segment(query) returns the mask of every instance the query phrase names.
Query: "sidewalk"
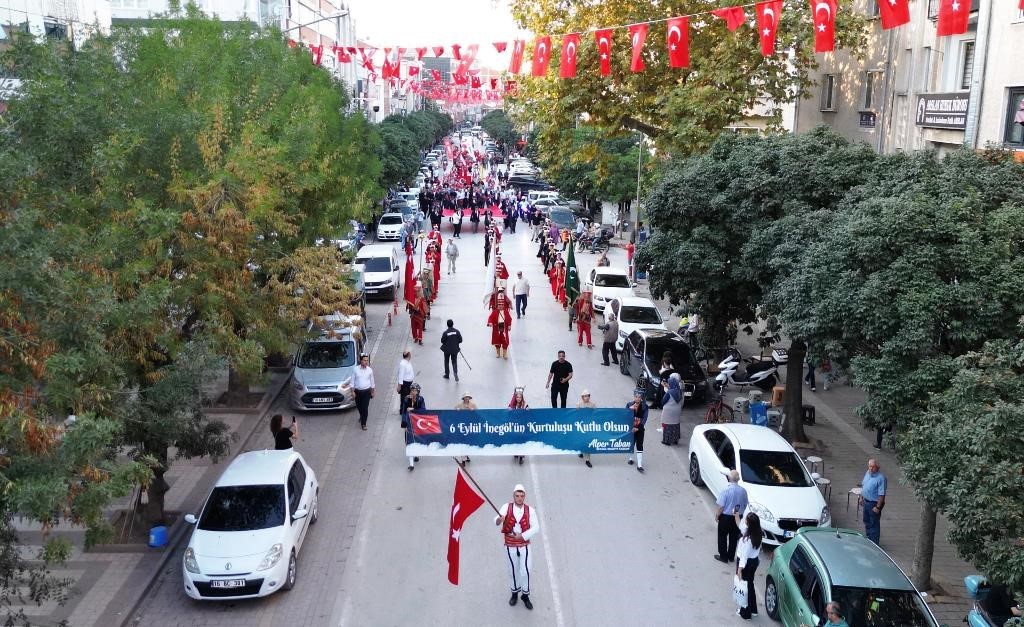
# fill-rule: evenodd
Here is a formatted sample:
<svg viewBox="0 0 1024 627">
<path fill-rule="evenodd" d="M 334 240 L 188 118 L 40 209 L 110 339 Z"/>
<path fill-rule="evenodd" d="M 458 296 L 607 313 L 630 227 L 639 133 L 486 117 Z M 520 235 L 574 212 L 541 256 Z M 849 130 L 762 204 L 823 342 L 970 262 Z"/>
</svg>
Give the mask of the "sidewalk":
<svg viewBox="0 0 1024 627">
<path fill-rule="evenodd" d="M 829 500 L 834 526 L 863 531 L 862 514 L 857 507 L 857 497 L 848 491 L 862 481 L 869 457 L 877 460 L 888 479 L 888 494 L 881 522 L 881 546 L 909 576 L 912 570 L 919 525 L 921 506 L 908 483 L 894 453 L 886 447 L 880 451 L 873 448 L 875 433 L 864 428 L 854 409 L 866 400 L 866 394 L 860 389 L 842 382 L 833 382 L 830 390 L 825 391 L 819 380 L 817 393 L 805 387 L 802 403 L 816 406 L 816 424 L 803 427 L 809 440 L 817 444 L 817 449 L 804 455 L 816 455 L 824 460 L 821 475 L 831 480 L 832 491 Z M 938 589 L 928 590 L 927 601 L 939 622 L 954 625 L 961 623 L 972 603 L 963 584 L 964 576 L 976 572 L 975 568 L 961 559 L 947 539 L 948 522 L 940 515 L 937 520 L 931 579 Z M 741 334 L 737 341 L 744 355 L 759 354 L 755 337 Z M 636 288 L 637 295 L 651 298 L 646 282 L 640 282 Z M 664 312 L 670 307 L 668 301 L 653 299 Z M 672 316 L 666 324 L 672 330 L 678 325 L 678 318 Z"/>
</svg>

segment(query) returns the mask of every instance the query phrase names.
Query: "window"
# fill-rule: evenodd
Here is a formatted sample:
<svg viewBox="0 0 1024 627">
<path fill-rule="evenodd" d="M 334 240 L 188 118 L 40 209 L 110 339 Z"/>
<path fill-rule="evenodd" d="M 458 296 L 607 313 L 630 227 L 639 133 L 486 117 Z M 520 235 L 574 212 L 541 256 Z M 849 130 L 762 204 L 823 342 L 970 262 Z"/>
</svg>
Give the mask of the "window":
<svg viewBox="0 0 1024 627">
<path fill-rule="evenodd" d="M 812 571 L 812 567 L 806 553 L 802 547 L 798 546 L 794 551 L 789 565 L 795 586 L 803 592 L 810 572 Z"/>
<path fill-rule="evenodd" d="M 1024 86 L 1010 88 L 1009 93 L 1006 121 L 1004 136 L 1004 143 L 1011 146 L 1019 148 L 1024 148 L 1024 125 L 1017 121 L 1018 113 L 1024 119 L 1024 111 L 1021 110 L 1024 105 Z"/>
<path fill-rule="evenodd" d="M 63 24 L 53 21 L 44 21 L 44 33 L 46 38 L 55 40 L 62 41 L 67 39 L 67 26 Z"/>
<path fill-rule="evenodd" d="M 300 461 L 296 461 L 293 466 L 289 474 L 288 481 L 288 490 L 289 512 L 293 516 L 300 506 L 305 480 L 305 471 Z"/>
<path fill-rule="evenodd" d="M 973 75 L 973 70 L 975 51 L 975 41 L 963 41 L 961 44 L 961 59 L 959 88 L 962 90 L 970 90 Z"/>
<path fill-rule="evenodd" d="M 832 74 L 825 74 L 822 80 L 822 85 L 820 111 L 836 111 L 835 103 L 836 75 Z"/>
<path fill-rule="evenodd" d="M 868 0 L 867 15 L 871 18 L 875 18 L 880 16 L 880 12 L 877 0 Z"/>
<path fill-rule="evenodd" d="M 729 469 L 736 469 L 735 456 L 735 450 L 731 441 L 726 438 L 721 447 L 717 452 L 717 455 L 723 466 Z"/>
<path fill-rule="evenodd" d="M 863 85 L 860 110 L 872 110 L 877 106 L 876 92 L 882 82 L 882 72 L 878 71 L 864 71 L 862 78 Z"/>
</svg>

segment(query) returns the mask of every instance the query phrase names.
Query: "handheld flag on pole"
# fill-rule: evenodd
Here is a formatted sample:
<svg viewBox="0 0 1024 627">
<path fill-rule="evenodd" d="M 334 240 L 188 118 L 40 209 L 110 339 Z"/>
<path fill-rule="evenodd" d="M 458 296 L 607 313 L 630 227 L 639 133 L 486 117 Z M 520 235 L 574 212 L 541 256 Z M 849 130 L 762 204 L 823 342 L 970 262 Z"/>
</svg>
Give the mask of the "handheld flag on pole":
<svg viewBox="0 0 1024 627">
<path fill-rule="evenodd" d="M 571 233 L 567 246 L 568 252 L 566 262 L 566 269 L 564 289 L 565 289 L 566 303 L 573 304 L 580 293 L 580 284 L 574 251 L 575 247 L 575 238 Z"/>
<path fill-rule="evenodd" d="M 454 585 L 458 585 L 459 577 L 459 563 L 461 532 L 466 520 L 485 502 L 485 498 L 467 482 L 462 469 L 458 468 L 454 491 L 453 502 L 450 514 L 450 523 L 447 558 L 448 564 L 448 580 Z"/>
</svg>

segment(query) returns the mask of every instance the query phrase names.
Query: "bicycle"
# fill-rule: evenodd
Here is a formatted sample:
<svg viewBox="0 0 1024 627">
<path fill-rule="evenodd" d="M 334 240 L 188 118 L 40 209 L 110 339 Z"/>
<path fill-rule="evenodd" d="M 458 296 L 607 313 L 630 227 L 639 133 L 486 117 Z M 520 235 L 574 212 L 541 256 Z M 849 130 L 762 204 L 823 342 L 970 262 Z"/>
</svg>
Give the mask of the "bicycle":
<svg viewBox="0 0 1024 627">
<path fill-rule="evenodd" d="M 706 412 L 704 419 L 704 424 L 718 424 L 735 422 L 735 414 L 734 409 L 725 402 L 724 388 L 719 388 L 717 397 L 711 404 Z"/>
</svg>

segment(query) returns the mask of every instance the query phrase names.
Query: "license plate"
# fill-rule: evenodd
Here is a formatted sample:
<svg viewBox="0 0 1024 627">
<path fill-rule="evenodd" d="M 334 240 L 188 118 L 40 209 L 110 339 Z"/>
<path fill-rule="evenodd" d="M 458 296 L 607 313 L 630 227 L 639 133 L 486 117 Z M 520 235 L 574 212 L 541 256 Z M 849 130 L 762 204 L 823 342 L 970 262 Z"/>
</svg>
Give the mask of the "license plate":
<svg viewBox="0 0 1024 627">
<path fill-rule="evenodd" d="M 796 535 L 794 531 L 784 531 L 784 537 L 788 538 L 792 538 Z"/>
<path fill-rule="evenodd" d="M 693 392 L 690 392 L 688 391 L 684 393 L 685 398 L 686 397 L 691 397 L 693 396 Z"/>
<path fill-rule="evenodd" d="M 374 289 L 367 289 L 364 291 L 368 294 L 374 294 L 378 292 L 378 290 Z"/>
<path fill-rule="evenodd" d="M 333 399 L 329 397 L 316 397 L 312 399 L 313 404 L 314 403 L 328 403 L 332 402 Z"/>
<path fill-rule="evenodd" d="M 211 588 L 240 588 L 245 587 L 246 583 L 245 579 L 235 579 L 233 580 L 215 580 L 211 581 Z"/>
</svg>

